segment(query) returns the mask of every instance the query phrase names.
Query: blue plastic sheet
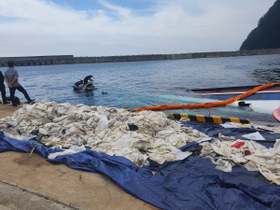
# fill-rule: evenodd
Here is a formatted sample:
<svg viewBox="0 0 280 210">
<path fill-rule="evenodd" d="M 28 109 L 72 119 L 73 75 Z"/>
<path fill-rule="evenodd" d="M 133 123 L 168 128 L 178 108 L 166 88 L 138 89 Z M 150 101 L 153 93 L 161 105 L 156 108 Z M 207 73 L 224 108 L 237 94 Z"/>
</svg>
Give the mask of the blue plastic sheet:
<svg viewBox="0 0 280 210">
<path fill-rule="evenodd" d="M 162 165 L 152 162 L 149 167 L 142 168 L 137 166 L 126 158 L 107 155 L 89 150 L 86 150 L 75 154 L 59 156 L 52 160 L 47 158 L 50 153 L 60 151 L 45 147 L 44 145 L 36 145 L 37 141 L 22 141 L 6 137 L 2 135 L 0 138 L 0 152 L 13 151 L 30 152 L 34 146 L 35 146 L 35 152 L 40 153 L 47 161 L 66 164 L 69 167 L 78 170 L 100 173 L 106 175 L 128 193 L 146 202 L 163 209 L 174 210 L 190 209 L 203 210 L 233 210 L 248 209 L 252 210 L 267 209 L 280 210 L 280 186 L 273 184 L 269 184 L 267 180 L 258 172 L 250 172 L 241 167 L 234 167 L 232 172 L 228 173 L 215 169 L 215 166 L 209 160 L 201 158 L 197 156 L 191 156 L 181 161 L 168 162 Z M 200 146 L 196 143 L 191 143 L 180 149 L 185 151 L 190 150 L 199 150 Z M 156 173 L 154 176 L 151 171 Z"/>
<path fill-rule="evenodd" d="M 246 140 L 250 140 L 242 136 L 245 134 L 248 134 L 253 133 L 258 131 L 266 140 L 257 140 L 255 141 L 267 147 L 273 147 L 274 143 L 275 143 L 276 139 L 280 139 L 280 134 L 267 131 L 257 130 L 253 128 L 225 128 L 219 124 L 212 123 L 206 122 L 191 121 L 189 122 L 182 122 L 184 126 L 191 127 L 199 131 L 208 135 L 208 136 L 218 138 L 218 134 L 220 133 L 226 136 L 233 136 L 237 139 Z"/>
</svg>

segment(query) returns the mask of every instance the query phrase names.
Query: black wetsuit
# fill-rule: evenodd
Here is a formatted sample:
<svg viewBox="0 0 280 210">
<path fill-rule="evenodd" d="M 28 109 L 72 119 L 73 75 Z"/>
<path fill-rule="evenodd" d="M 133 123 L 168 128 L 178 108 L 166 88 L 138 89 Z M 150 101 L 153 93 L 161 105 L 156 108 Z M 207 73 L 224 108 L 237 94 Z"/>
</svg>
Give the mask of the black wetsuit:
<svg viewBox="0 0 280 210">
<path fill-rule="evenodd" d="M 4 77 L 1 71 L 0 72 L 0 88 L 2 99 L 3 104 L 7 103 L 6 94 L 6 92 L 4 82 Z"/>
<path fill-rule="evenodd" d="M 91 78 L 92 76 L 90 74 L 88 77 L 87 75 L 84 79 L 84 85 L 86 85 Z"/>
</svg>

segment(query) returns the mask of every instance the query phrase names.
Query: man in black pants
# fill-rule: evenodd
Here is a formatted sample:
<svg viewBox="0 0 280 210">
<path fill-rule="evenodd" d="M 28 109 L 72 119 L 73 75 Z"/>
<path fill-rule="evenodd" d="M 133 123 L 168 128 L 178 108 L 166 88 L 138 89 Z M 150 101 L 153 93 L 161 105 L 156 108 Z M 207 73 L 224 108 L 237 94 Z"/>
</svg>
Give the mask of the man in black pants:
<svg viewBox="0 0 280 210">
<path fill-rule="evenodd" d="M 9 61 L 8 64 L 8 70 L 6 70 L 5 75 L 4 73 L 6 83 L 8 84 L 10 92 L 10 98 L 14 107 L 18 106 L 17 105 L 14 95 L 15 95 L 15 91 L 17 90 L 23 93 L 29 104 L 35 100 L 30 99 L 30 98 L 27 92 L 21 85 L 18 81 L 18 77 L 19 77 L 17 70 L 14 69 L 14 63 L 13 61 Z"/>
<path fill-rule="evenodd" d="M 0 89 L 2 98 L 2 102 L 3 104 L 7 104 L 8 103 L 6 97 L 6 92 L 4 82 L 4 76 L 2 72 L 0 70 Z"/>
</svg>

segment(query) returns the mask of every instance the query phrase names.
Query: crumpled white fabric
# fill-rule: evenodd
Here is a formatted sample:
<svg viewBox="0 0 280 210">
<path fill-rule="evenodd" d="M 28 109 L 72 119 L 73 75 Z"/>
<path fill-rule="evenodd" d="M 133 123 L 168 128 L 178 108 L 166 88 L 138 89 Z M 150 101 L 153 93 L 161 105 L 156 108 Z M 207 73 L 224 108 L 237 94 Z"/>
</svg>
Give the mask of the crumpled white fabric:
<svg viewBox="0 0 280 210">
<path fill-rule="evenodd" d="M 6 136 L 18 139 L 27 140 L 31 138 L 30 134 L 33 130 L 38 131 L 40 135 L 44 135 L 43 140 L 45 145 L 49 145 L 53 148 L 66 148 L 73 145 L 80 146 L 87 146 L 95 151 L 105 153 L 112 156 L 122 156 L 127 158 L 136 164 L 142 166 L 146 164 L 148 158 L 160 163 L 167 161 L 173 161 L 187 157 L 188 153 L 171 152 L 185 145 L 189 142 L 200 141 L 208 136 L 192 128 L 184 128 L 180 122 L 168 119 L 165 113 L 150 111 L 132 112 L 122 109 L 98 106 L 88 106 L 81 104 L 74 106 L 67 103 L 59 104 L 52 102 L 38 102 L 32 105 L 26 105 L 14 112 L 12 116 L 0 119 L 0 127 Z M 132 130 L 128 125 L 134 125 L 135 130 Z M 70 153 L 69 149 L 62 154 Z"/>
<path fill-rule="evenodd" d="M 262 174 L 265 177 L 269 180 L 274 182 L 279 185 L 280 185 L 280 139 L 277 139 L 275 144 L 273 148 L 267 148 L 263 146 L 256 147 L 258 148 L 253 151 L 250 151 L 251 155 L 246 156 L 245 159 L 255 163 L 259 170 Z M 258 144 L 259 143 L 254 142 L 254 146 Z M 253 141 L 250 143 L 253 144 Z"/>
<path fill-rule="evenodd" d="M 275 143 L 273 148 L 267 148 L 256 142 L 251 140 L 252 141 L 235 140 L 237 141 L 221 141 L 216 139 L 211 142 L 205 142 L 200 144 L 203 148 L 200 155 L 203 157 L 210 159 L 213 163 L 217 165 L 216 168 L 224 171 L 228 172 L 232 171 L 232 167 L 236 164 L 243 164 L 246 169 L 250 171 L 259 171 L 265 177 L 269 180 L 274 182 L 280 186 L 280 139 L 277 139 Z M 231 146 L 238 142 L 244 142 L 244 145 L 237 148 Z M 216 154 L 222 155 L 220 157 L 216 157 Z"/>
<path fill-rule="evenodd" d="M 73 154 L 86 150 L 87 149 L 83 146 L 71 146 L 70 148 L 60 152 L 50 153 L 48 156 L 49 159 L 54 159 L 58 156 L 64 155 Z"/>
<path fill-rule="evenodd" d="M 252 126 L 249 124 L 244 124 L 232 122 L 226 122 L 222 124 L 219 124 L 225 128 L 249 128 Z"/>
</svg>

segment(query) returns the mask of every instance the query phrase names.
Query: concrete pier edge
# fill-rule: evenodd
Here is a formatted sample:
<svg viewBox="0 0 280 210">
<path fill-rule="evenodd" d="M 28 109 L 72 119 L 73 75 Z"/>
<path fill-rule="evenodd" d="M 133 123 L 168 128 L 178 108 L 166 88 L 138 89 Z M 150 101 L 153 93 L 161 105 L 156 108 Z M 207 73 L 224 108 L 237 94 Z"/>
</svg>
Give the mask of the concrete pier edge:
<svg viewBox="0 0 280 210">
<path fill-rule="evenodd" d="M 35 56 L 11 57 L 0 57 L 0 67 L 7 67 L 7 62 L 11 60 L 16 62 L 16 66 L 23 66 L 46 65 L 71 64 L 88 63 L 98 63 L 121 62 L 131 62 L 144 61 L 167 60 L 189 59 L 202 58 L 225 57 L 243 56 L 262 55 L 276 54 L 280 54 L 280 48 L 276 49 L 268 49 L 254 50 L 232 51 L 228 51 L 206 52 L 184 53 L 176 54 L 157 54 L 135 55 L 131 55 L 109 56 L 99 56 L 91 57 L 93 56 L 83 57 L 75 57 L 72 55 L 57 55 Z"/>
</svg>

